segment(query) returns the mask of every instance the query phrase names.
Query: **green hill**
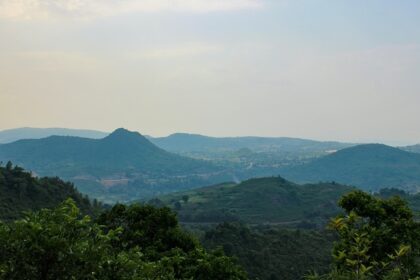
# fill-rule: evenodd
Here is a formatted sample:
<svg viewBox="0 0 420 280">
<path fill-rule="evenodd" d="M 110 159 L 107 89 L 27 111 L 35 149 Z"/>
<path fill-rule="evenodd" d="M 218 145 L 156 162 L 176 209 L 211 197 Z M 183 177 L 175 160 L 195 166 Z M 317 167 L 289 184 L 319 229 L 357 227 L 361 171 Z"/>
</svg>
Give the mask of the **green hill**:
<svg viewBox="0 0 420 280">
<path fill-rule="evenodd" d="M 333 181 L 344 184 L 357 186 L 366 190 L 378 190 L 384 188 L 399 188 L 408 191 L 414 192 L 420 190 L 420 155 L 384 145 L 378 144 L 366 144 L 344 149 L 330 155 L 315 160 L 309 163 L 303 165 L 290 168 L 284 168 L 279 171 L 283 176 L 290 180 L 302 183 L 308 182 L 329 181 Z"/>
<path fill-rule="evenodd" d="M 11 161 L 42 176 L 58 176 L 76 183 L 80 190 L 90 195 L 110 202 L 123 201 L 154 194 L 162 193 L 166 191 L 177 190 L 198 185 L 210 184 L 222 181 L 227 179 L 226 174 L 221 174 L 221 169 L 208 162 L 184 157 L 167 152 L 157 147 L 137 132 L 131 132 L 124 129 L 118 129 L 103 139 L 92 139 L 76 137 L 52 136 L 44 139 L 22 140 L 13 143 L 0 145 L 0 161 Z"/>
<path fill-rule="evenodd" d="M 249 223 L 264 223 L 289 225 L 305 223 L 310 220 L 313 226 L 338 213 L 337 200 L 353 188 L 332 183 L 299 185 L 290 182 L 278 177 L 265 178 L 253 179 L 238 184 L 230 183 L 213 186 L 161 196 L 156 200 L 152 200 L 151 203 L 169 205 L 177 211 L 181 221 L 188 223 L 213 223 L 228 222 L 240 220 Z"/>
<path fill-rule="evenodd" d="M 97 203 L 91 204 L 88 198 L 79 193 L 71 183 L 67 183 L 57 178 L 35 178 L 29 173 L 18 167 L 14 167 L 9 163 L 4 167 L 0 167 L 0 220 L 7 221 L 16 219 L 22 216 L 23 212 L 31 210 L 35 211 L 44 208 L 51 208 L 56 206 L 68 198 L 72 198 L 84 214 L 94 214 L 100 207 Z"/>
</svg>

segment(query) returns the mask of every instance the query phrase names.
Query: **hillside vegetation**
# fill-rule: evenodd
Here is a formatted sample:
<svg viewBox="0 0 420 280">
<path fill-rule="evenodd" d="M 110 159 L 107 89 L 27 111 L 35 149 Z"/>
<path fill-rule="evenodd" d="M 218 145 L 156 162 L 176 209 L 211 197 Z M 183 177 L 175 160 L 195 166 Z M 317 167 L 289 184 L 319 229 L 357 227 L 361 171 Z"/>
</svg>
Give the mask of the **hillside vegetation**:
<svg viewBox="0 0 420 280">
<path fill-rule="evenodd" d="M 230 183 L 196 189 L 162 196 L 150 203 L 169 205 L 178 212 L 179 217 L 182 222 L 199 223 L 215 223 L 236 221 L 240 220 L 249 223 L 265 223 L 292 224 L 309 223 L 313 226 L 337 214 L 339 210 L 335 203 L 344 194 L 352 190 L 351 187 L 330 183 L 300 185 L 292 183 L 280 177 L 250 179 L 239 184 Z"/>
<path fill-rule="evenodd" d="M 315 160 L 309 163 L 299 166 L 289 168 L 285 168 L 280 171 L 283 176 L 290 180 L 302 183 L 324 181 L 334 181 L 343 184 L 356 186 L 366 190 L 376 191 L 383 188 L 397 188 L 412 192 L 420 191 L 420 154 L 411 153 L 395 148 L 379 144 L 368 144 L 344 149 L 330 155 Z"/>
<path fill-rule="evenodd" d="M 316 231 L 289 229 L 261 228 L 251 228 L 243 224 L 237 223 L 224 223 L 206 232 L 202 240 L 204 246 L 211 249 L 221 246 L 227 255 L 237 257 L 239 263 L 247 270 L 250 279 L 273 280 L 299 280 L 310 271 L 327 272 L 332 261 L 331 252 L 332 248 L 332 244 L 335 239 L 331 232 L 323 231 Z"/>
<path fill-rule="evenodd" d="M 73 184 L 64 182 L 58 178 L 34 178 L 30 173 L 26 172 L 21 168 L 8 163 L 5 168 L 0 166 L 0 220 L 7 221 L 22 217 L 24 211 L 37 210 L 54 207 L 68 198 L 72 198 L 84 214 L 96 214 L 100 209 L 100 205 L 96 201 L 92 204 L 88 198 L 77 191 Z"/>
<path fill-rule="evenodd" d="M 0 279 L 5 280 L 38 279 L 142 280 L 157 279 L 173 280 L 177 279 L 222 280 L 228 279 L 237 280 L 247 279 L 245 272 L 221 252 L 208 252 L 191 236 L 180 228 L 175 215 L 168 208 L 158 209 L 148 206 L 133 205 L 129 207 L 117 205 L 104 213 L 95 222 L 88 216 L 81 217 L 79 210 L 72 200 L 68 200 L 53 209 L 43 209 L 38 212 L 26 214 L 25 218 L 11 223 L 0 223 Z"/>
<path fill-rule="evenodd" d="M 339 199 L 338 204 L 345 210 L 334 219 L 329 220 L 329 226 L 316 231 L 312 230 L 286 228 L 271 224 L 250 226 L 240 223 L 224 223 L 207 230 L 202 236 L 202 243 L 209 248 L 215 248 L 220 245 L 228 255 L 236 256 L 239 262 L 247 271 L 251 279 L 266 279 L 299 280 L 312 271 L 322 274 L 330 270 L 332 264 L 336 266 L 338 270 L 322 277 L 309 277 L 308 279 L 348 280 L 361 279 L 405 279 L 396 268 L 401 265 L 404 257 L 404 265 L 408 272 L 415 276 L 415 271 L 419 271 L 420 265 L 418 257 L 420 252 L 420 224 L 415 220 L 412 211 L 408 208 L 420 207 L 418 196 L 409 195 L 399 190 L 393 189 L 385 189 L 373 196 L 358 190 L 346 194 Z M 364 278 L 356 278 L 357 268 L 357 260 L 366 267 L 372 266 L 372 273 L 366 271 L 358 272 L 365 274 Z M 376 277 L 385 274 L 399 275 L 399 277 L 392 278 Z M 380 259 L 387 265 L 383 267 L 371 259 Z M 332 247 L 336 252 L 331 256 Z M 409 244 L 410 248 L 401 249 Z M 359 255 L 364 257 L 358 260 Z M 349 259 L 348 264 L 344 258 Z"/>
</svg>

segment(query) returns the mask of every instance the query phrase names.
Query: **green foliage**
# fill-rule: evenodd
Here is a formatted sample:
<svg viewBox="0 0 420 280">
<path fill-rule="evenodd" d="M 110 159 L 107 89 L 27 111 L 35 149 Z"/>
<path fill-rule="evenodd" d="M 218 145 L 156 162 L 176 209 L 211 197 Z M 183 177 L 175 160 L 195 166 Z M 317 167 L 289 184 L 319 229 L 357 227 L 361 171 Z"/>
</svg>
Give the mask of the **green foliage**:
<svg viewBox="0 0 420 280">
<path fill-rule="evenodd" d="M 326 223 L 329 218 L 338 214 L 340 210 L 335 203 L 343 194 L 353 190 L 353 188 L 331 183 L 299 185 L 287 181 L 280 177 L 250 179 L 239 184 L 223 184 L 215 186 L 201 188 L 189 191 L 171 194 L 159 197 L 159 201 L 154 200 L 149 203 L 163 203 L 173 208 L 177 211 L 182 222 L 197 223 L 215 223 L 241 221 L 252 223 L 279 223 L 291 225 L 301 225 L 305 227 L 315 227 Z M 188 196 L 188 203 L 184 198 Z"/>
<path fill-rule="evenodd" d="M 237 223 L 224 223 L 206 232 L 202 239 L 203 245 L 207 248 L 216 248 L 220 246 L 225 251 L 227 255 L 236 257 L 238 261 L 248 272 L 250 279 L 272 280 L 276 279 L 287 280 L 298 280 L 309 271 L 314 269 L 324 272 L 328 271 L 329 266 L 332 260 L 331 254 L 332 244 L 334 238 L 331 234 L 324 232 L 302 230 L 276 229 L 271 227 L 251 228 L 243 224 Z"/>
<path fill-rule="evenodd" d="M 111 209 L 100 215 L 97 221 L 99 224 L 104 225 L 106 230 L 115 230 L 122 227 L 123 231 L 119 239 L 118 245 L 124 248 L 128 248 L 141 247 L 144 253 L 149 257 L 153 259 L 161 257 L 161 253 L 169 251 L 172 248 L 178 248 L 185 252 L 189 252 L 195 249 L 199 246 L 197 241 L 191 236 L 181 229 L 175 214 L 168 208 L 156 208 L 149 205 L 143 206 L 136 204 L 130 206 L 126 206 L 121 204 L 117 204 Z"/>
<path fill-rule="evenodd" d="M 335 230 L 339 236 L 339 241 L 335 243 L 333 253 L 335 270 L 321 279 L 409 279 L 419 275 L 420 271 L 419 263 L 420 251 L 420 225 L 414 221 L 412 213 L 408 207 L 407 203 L 397 196 L 387 199 L 375 197 L 361 191 L 355 191 L 346 195 L 339 201 L 339 205 L 345 210 L 346 215 L 339 216 L 331 221 L 330 227 Z"/>
<path fill-rule="evenodd" d="M 117 243 L 113 247 L 118 247 L 122 250 L 136 248 L 140 248 L 145 258 L 149 261 L 153 261 L 164 260 L 176 279 L 224 279 L 246 279 L 245 274 L 228 258 L 219 251 L 208 253 L 200 246 L 197 240 L 180 228 L 175 214 L 168 208 L 157 208 L 150 206 L 143 206 L 136 204 L 129 206 L 117 205 L 100 216 L 97 222 L 102 225 L 106 231 L 113 231 L 119 228 L 123 230 Z"/>
<path fill-rule="evenodd" d="M 124 275 L 135 273 L 129 263 L 121 262 L 125 256 L 114 253 L 110 241 L 117 240 L 118 231 L 110 231 L 106 234 L 102 232 L 98 224 L 91 224 L 89 216 L 80 218 L 79 211 L 72 200 L 68 200 L 54 210 L 44 209 L 36 213 L 32 213 L 23 219 L 9 225 L 3 224 L 0 230 L 0 279 L 115 279 L 124 279 Z M 118 275 L 113 273 L 118 271 Z"/>
<path fill-rule="evenodd" d="M 219 251 L 207 252 L 191 237 L 180 229 L 174 214 L 167 209 L 158 209 L 148 206 L 135 205 L 128 207 L 118 205 L 101 216 L 96 223 L 92 221 L 89 216 L 82 217 L 74 202 L 70 199 L 52 210 L 44 209 L 34 213 L 29 213 L 25 218 L 9 224 L 0 223 L 0 279 L 103 279 L 134 279 L 138 280 L 155 279 L 169 280 L 178 279 L 228 279 L 239 280 L 246 279 L 245 273 L 234 262 Z"/>
<path fill-rule="evenodd" d="M 71 197 L 85 214 L 95 215 L 101 209 L 101 205 L 95 200 L 91 203 L 89 199 L 78 192 L 72 184 L 64 182 L 58 178 L 35 178 L 29 173 L 24 171 L 22 168 L 15 166 L 9 161 L 4 168 L 0 166 L 0 220 L 7 221 L 13 220 L 22 216 L 24 211 L 33 210 L 38 210 L 42 208 L 47 208 L 54 207 L 69 197 Z"/>
</svg>

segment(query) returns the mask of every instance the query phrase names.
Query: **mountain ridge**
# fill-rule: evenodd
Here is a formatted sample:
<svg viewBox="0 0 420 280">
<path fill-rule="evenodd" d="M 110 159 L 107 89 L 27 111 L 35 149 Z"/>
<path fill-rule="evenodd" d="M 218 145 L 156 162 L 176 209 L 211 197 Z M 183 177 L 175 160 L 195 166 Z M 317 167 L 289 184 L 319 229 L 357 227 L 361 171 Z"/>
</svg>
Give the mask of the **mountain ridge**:
<svg viewBox="0 0 420 280">
<path fill-rule="evenodd" d="M 18 128 L 8 129 L 0 131 L 0 144 L 12 143 L 13 142 L 24 139 L 39 139 L 48 137 L 53 135 L 64 136 L 75 136 L 96 139 L 102 138 L 108 135 L 110 133 L 96 130 L 83 129 L 55 128 L 42 128 L 24 127 Z"/>
<path fill-rule="evenodd" d="M 130 188 L 130 193 L 142 190 L 153 192 L 160 191 L 158 187 L 163 185 L 166 189 L 190 186 L 201 183 L 205 184 L 209 182 L 214 183 L 214 179 L 207 179 L 216 176 L 222 169 L 207 161 L 192 159 L 168 152 L 156 146 L 139 133 L 122 129 L 118 129 L 102 139 L 93 139 L 70 136 L 52 136 L 41 139 L 22 140 L 12 143 L 0 145 L 0 160 L 5 162 L 10 160 L 17 164 L 42 176 L 59 176 L 77 183 L 78 187 L 86 193 L 97 198 L 98 194 L 91 191 L 109 193 L 105 186 L 115 185 L 124 188 L 119 190 L 115 189 L 113 195 L 122 194 Z M 131 184 L 125 189 L 127 182 Z"/>
<path fill-rule="evenodd" d="M 398 188 L 408 191 L 418 191 L 420 186 L 420 155 L 382 144 L 364 144 L 353 147 L 343 149 L 334 153 L 314 160 L 308 163 L 298 166 L 282 169 L 281 174 L 291 180 L 301 183 L 323 181 L 335 181 L 344 184 L 360 187 L 366 190 L 376 190 L 389 187 Z"/>
<path fill-rule="evenodd" d="M 317 146 L 325 146 L 329 148 L 339 148 L 351 146 L 355 144 L 344 143 L 333 141 L 319 141 L 307 139 L 288 137 L 271 137 L 249 136 L 225 137 L 215 137 L 198 134 L 184 133 L 175 133 L 165 137 L 149 137 L 150 140 L 157 145 L 167 150 L 175 152 L 193 152 L 209 150 L 238 150 L 244 148 L 248 148 L 257 152 L 262 151 L 279 150 L 283 151 L 293 149 L 301 149 L 308 145 Z"/>
</svg>

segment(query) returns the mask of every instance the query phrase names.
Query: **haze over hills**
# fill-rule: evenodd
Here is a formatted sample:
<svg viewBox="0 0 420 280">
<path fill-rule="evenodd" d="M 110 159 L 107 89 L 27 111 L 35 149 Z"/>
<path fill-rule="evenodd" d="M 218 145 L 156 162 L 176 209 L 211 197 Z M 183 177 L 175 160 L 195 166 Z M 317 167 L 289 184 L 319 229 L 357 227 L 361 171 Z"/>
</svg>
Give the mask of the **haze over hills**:
<svg viewBox="0 0 420 280">
<path fill-rule="evenodd" d="M 353 185 L 368 190 L 375 190 L 392 187 L 402 189 L 406 191 L 415 192 L 420 190 L 420 155 L 404 151 L 400 149 L 380 144 L 366 144 L 344 149 L 332 154 L 312 161 L 312 162 L 298 166 L 282 169 L 281 174 L 288 179 L 302 183 L 306 182 L 333 181 L 344 184 Z"/>
<path fill-rule="evenodd" d="M 196 158 L 217 160 L 221 159 L 235 161 L 238 153 L 244 156 L 244 151 L 248 151 L 248 157 L 291 158 L 310 158 L 327 154 L 330 152 L 355 145 L 356 144 L 343 143 L 331 141 L 317 141 L 304 139 L 285 137 L 255 137 L 251 136 L 241 137 L 212 137 L 196 134 L 177 133 L 164 137 L 160 137 L 144 136 L 157 146 L 165 150 L 183 155 L 191 156 Z M 87 138 L 98 139 L 106 137 L 110 133 L 94 130 L 73 129 L 61 128 L 18 128 L 0 131 L 0 144 L 9 143 L 20 140 L 29 139 L 39 139 L 54 136 L 71 136 Z"/>
<path fill-rule="evenodd" d="M 291 138 L 240 137 L 215 138 L 199 135 L 178 133 L 167 137 L 157 138 L 149 137 L 122 129 L 117 130 L 101 139 L 97 139 L 68 136 L 52 136 L 41 139 L 29 139 L 0 145 L 0 160 L 4 162 L 9 160 L 30 170 L 41 176 L 60 176 L 75 183 L 81 191 L 90 195 L 108 202 L 121 201 L 150 197 L 154 195 L 229 181 L 239 181 L 251 178 L 281 175 L 290 180 L 301 183 L 309 183 L 321 181 L 334 181 L 344 184 L 353 185 L 368 190 L 376 190 L 387 187 L 392 187 L 414 192 L 419 191 L 420 181 L 420 155 L 383 145 L 377 144 L 358 145 L 334 142 L 323 142 Z M 76 133 L 80 130 L 65 130 L 61 132 Z M 96 132 L 82 131 L 94 137 Z M 48 130 L 33 130 L 44 133 Z"/>
<path fill-rule="evenodd" d="M 89 138 L 97 139 L 105 137 L 110 133 L 94 130 L 77 129 L 59 128 L 34 128 L 26 127 L 24 128 L 19 128 L 11 129 L 0 131 L 0 144 L 9 143 L 19 140 L 26 139 L 39 139 L 44 138 L 55 135 L 58 136 L 73 136 Z"/>
<path fill-rule="evenodd" d="M 222 153 L 235 151 L 243 149 L 249 149 L 255 152 L 266 152 L 304 154 L 323 154 L 333 150 L 339 150 L 356 144 L 343 143 L 330 141 L 326 142 L 303 139 L 284 137 L 255 137 L 251 136 L 245 137 L 212 137 L 195 134 L 177 133 L 164 137 L 156 138 L 150 137 L 151 142 L 164 149 L 173 152 L 185 154 L 200 154 Z"/>
<path fill-rule="evenodd" d="M 333 151 L 355 146 L 355 143 L 348 143 L 333 141 L 320 141 L 308 139 L 285 137 L 271 137 L 249 136 L 227 137 L 214 137 L 197 134 L 183 133 L 175 133 L 165 137 L 156 137 L 144 135 L 147 139 L 157 146 L 165 150 L 176 153 L 200 156 L 212 156 L 227 154 L 240 151 L 244 149 L 248 149 L 254 153 L 284 153 L 306 155 L 324 155 Z M 20 128 L 0 130 L 0 144 L 4 144 L 26 139 L 39 139 L 54 136 L 70 136 L 86 138 L 99 139 L 106 137 L 110 133 L 97 130 L 62 128 L 45 128 L 24 127 Z M 401 146 L 400 149 L 408 151 L 420 153 L 420 144 L 408 146 Z"/>
<path fill-rule="evenodd" d="M 155 138 L 150 137 L 149 139 L 158 146 L 169 151 L 193 158 L 210 160 L 220 165 L 235 171 L 235 176 L 241 180 L 248 179 L 254 177 L 262 177 L 275 175 L 279 175 L 279 168 L 305 163 L 315 158 L 327 155 L 338 150 L 355 145 L 355 144 L 332 142 L 327 142 L 285 137 L 210 137 L 196 134 L 176 133 L 167 137 Z"/>
<path fill-rule="evenodd" d="M 214 183 L 230 179 L 221 168 L 205 161 L 191 159 L 167 152 L 155 146 L 139 133 L 128 131 L 124 129 L 118 129 L 103 139 L 91 139 L 78 137 L 54 136 L 42 139 L 30 140 L 22 140 L 12 143 L 0 145 L 0 160 L 4 162 L 10 161 L 43 176 L 59 176 L 72 181 L 76 183 L 80 190 L 90 195 L 110 202 L 116 200 L 125 201 L 137 196 L 144 196 L 196 186 Z"/>
<path fill-rule="evenodd" d="M 420 153 L 420 144 L 415 145 L 403 147 L 400 149 L 402 149 L 409 152 Z"/>
</svg>

